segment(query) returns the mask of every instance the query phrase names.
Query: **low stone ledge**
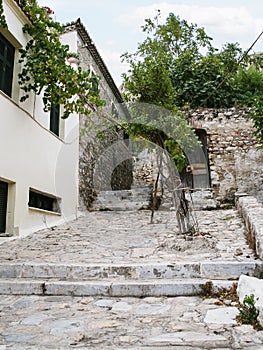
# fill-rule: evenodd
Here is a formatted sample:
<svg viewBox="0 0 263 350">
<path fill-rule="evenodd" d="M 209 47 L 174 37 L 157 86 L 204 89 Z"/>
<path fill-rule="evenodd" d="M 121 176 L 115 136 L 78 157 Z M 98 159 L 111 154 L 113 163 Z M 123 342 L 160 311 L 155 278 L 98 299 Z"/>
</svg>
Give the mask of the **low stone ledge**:
<svg viewBox="0 0 263 350">
<path fill-rule="evenodd" d="M 241 274 L 238 284 L 237 291 L 239 298 L 240 303 L 243 303 L 245 297 L 253 294 L 254 296 L 255 302 L 255 306 L 259 311 L 259 315 L 258 320 L 263 327 L 263 280 L 253 277 L 242 275 Z"/>
<path fill-rule="evenodd" d="M 248 234 L 248 240 L 251 248 L 255 250 L 256 255 L 263 261 L 263 206 L 259 203 L 255 197 L 249 196 L 242 196 L 237 199 L 237 208 L 244 221 Z"/>
<path fill-rule="evenodd" d="M 229 261 L 224 262 L 202 262 L 200 267 L 201 273 L 201 278 L 219 279 L 230 280 L 238 280 L 240 275 L 242 274 L 250 276 L 255 276 L 260 277 L 263 266 L 262 262 L 257 263 L 253 262 L 245 262 Z"/>
</svg>

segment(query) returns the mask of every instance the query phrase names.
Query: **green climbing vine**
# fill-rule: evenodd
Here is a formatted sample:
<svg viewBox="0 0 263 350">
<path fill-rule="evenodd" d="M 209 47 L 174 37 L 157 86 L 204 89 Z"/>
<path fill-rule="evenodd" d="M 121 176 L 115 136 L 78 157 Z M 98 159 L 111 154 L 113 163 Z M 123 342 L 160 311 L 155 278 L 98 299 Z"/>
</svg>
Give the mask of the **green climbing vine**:
<svg viewBox="0 0 263 350">
<path fill-rule="evenodd" d="M 63 32 L 63 27 L 52 18 L 53 11 L 47 7 L 40 7 L 36 0 L 20 0 L 20 4 L 30 19 L 30 23 L 24 24 L 23 29 L 24 33 L 29 35 L 29 40 L 24 48 L 20 49 L 20 57 L 19 61 L 22 65 L 22 69 L 19 75 L 19 84 L 24 93 L 20 100 L 23 102 L 28 98 L 31 91 L 37 94 L 43 93 L 44 110 L 49 111 L 52 105 L 64 105 L 64 113 L 63 118 L 67 118 L 72 113 L 78 113 L 87 114 L 104 104 L 100 97 L 100 93 L 99 89 L 94 89 L 94 83 L 97 85 L 99 78 L 93 76 L 89 70 L 83 70 L 80 66 L 76 69 L 71 66 L 67 61 L 70 57 L 77 55 L 69 51 L 69 45 L 63 45 L 60 41 L 60 37 Z M 0 0 L 0 20 L 1 27 L 7 27 L 3 9 L 3 0 Z"/>
<path fill-rule="evenodd" d="M 3 7 L 3 3 L 2 0 L 0 0 L 0 27 L 3 28 L 7 28 L 7 24 L 5 19 Z"/>
</svg>

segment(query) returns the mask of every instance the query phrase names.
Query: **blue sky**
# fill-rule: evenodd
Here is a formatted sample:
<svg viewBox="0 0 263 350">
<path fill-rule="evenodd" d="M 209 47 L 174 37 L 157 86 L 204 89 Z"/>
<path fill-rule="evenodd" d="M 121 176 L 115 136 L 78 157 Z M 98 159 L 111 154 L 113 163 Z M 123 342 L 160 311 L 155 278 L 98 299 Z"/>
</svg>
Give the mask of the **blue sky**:
<svg viewBox="0 0 263 350">
<path fill-rule="evenodd" d="M 138 42 L 143 41 L 144 35 L 141 30 L 145 18 L 153 17 L 157 10 L 160 9 L 164 20 L 171 11 L 190 22 L 195 23 L 205 28 L 206 32 L 214 39 L 214 45 L 220 48 L 227 42 L 238 42 L 243 49 L 247 49 L 260 33 L 263 29 L 263 0 L 179 0 L 178 1 L 138 0 L 39 0 L 40 5 L 51 7 L 55 12 L 55 17 L 59 22 L 64 23 L 70 22 L 80 18 L 100 52 L 117 85 L 121 85 L 121 73 L 127 70 L 127 66 L 121 63 L 120 55 L 127 51 L 132 52 L 136 49 Z M 260 40 L 254 48 L 255 52 L 263 51 L 263 35 Z"/>
</svg>

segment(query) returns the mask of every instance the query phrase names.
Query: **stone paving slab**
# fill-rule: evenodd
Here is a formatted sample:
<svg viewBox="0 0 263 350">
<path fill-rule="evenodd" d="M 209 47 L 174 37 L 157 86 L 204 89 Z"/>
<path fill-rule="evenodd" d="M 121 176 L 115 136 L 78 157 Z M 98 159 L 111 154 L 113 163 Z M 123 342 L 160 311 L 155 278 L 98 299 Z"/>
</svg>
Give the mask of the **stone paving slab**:
<svg viewBox="0 0 263 350">
<path fill-rule="evenodd" d="M 10 294 L 13 295 L 47 295 L 95 296 L 114 296 L 123 297 L 130 296 L 135 297 L 158 296 L 183 296 L 202 295 L 207 293 L 207 283 L 212 282 L 211 288 L 211 292 L 216 293 L 223 290 L 230 290 L 234 285 L 233 281 L 199 279 L 167 280 L 157 280 L 143 281 L 137 280 L 117 281 L 113 282 L 109 280 L 87 281 L 60 281 L 52 280 L 48 281 L 44 280 L 12 279 L 6 280 L 0 278 L 0 295 Z"/>
<path fill-rule="evenodd" d="M 234 318 L 232 309 L 237 310 L 234 303 L 229 301 L 225 304 L 217 299 L 203 299 L 199 297 L 180 297 L 168 298 L 164 297 L 132 298 L 76 297 L 66 296 L 60 297 L 22 296 L 1 296 L 0 303 L 0 350 L 15 349 L 107 349 L 115 350 L 122 349 L 181 349 L 185 350 L 212 349 L 263 349 L 263 331 L 256 331 L 249 325 L 239 325 Z M 218 323 L 218 317 L 210 315 L 213 311 L 217 315 L 220 308 L 226 314 L 225 309 L 229 307 L 231 316 Z M 208 311 L 210 322 L 206 322 Z"/>
<path fill-rule="evenodd" d="M 107 350 L 130 349 L 181 349 L 185 350 L 214 349 L 251 349 L 256 350 L 263 349 L 263 331 L 256 331 L 249 325 L 238 325 L 231 314 L 223 324 L 218 321 L 219 307 L 224 314 L 226 307 L 236 308 L 237 305 L 229 300 L 204 299 L 198 296 L 176 297 L 128 297 L 92 296 L 88 297 L 31 295 L 0 295 L 0 350 L 17 349 L 99 349 Z M 65 272 L 65 266 L 77 266 L 74 273 L 81 274 L 81 265 L 114 266 L 137 266 L 131 273 L 138 272 L 138 266 L 144 266 L 140 272 L 142 277 L 153 272 L 153 268 L 160 267 L 157 273 L 165 273 L 161 266 L 192 263 L 205 275 L 213 272 L 215 276 L 222 273 L 238 273 L 241 265 L 249 275 L 255 268 L 261 270 L 261 262 L 255 258 L 254 253 L 247 245 L 244 226 L 235 209 L 234 210 L 197 212 L 199 231 L 195 236 L 182 235 L 178 232 L 174 212 L 157 212 L 154 218 L 154 224 L 150 224 L 150 212 L 102 212 L 90 213 L 76 221 L 58 227 L 50 228 L 22 238 L 10 239 L 2 239 L 0 246 L 0 259 L 3 277 L 7 278 L 8 273 L 17 273 L 23 264 L 32 266 L 31 273 L 49 273 L 44 266 L 50 269 L 55 266 L 60 273 Z M 35 281 L 36 292 L 41 291 L 46 280 Z M 18 292 L 23 281 L 13 279 Z M 123 287 L 122 281 L 117 282 L 118 288 Z M 62 281 L 50 281 L 50 289 L 52 284 Z M 108 272 L 114 274 L 114 269 L 109 268 Z M 5 273 L 5 267 L 12 265 Z"/>
<path fill-rule="evenodd" d="M 116 264 L 73 264 L 23 263 L 0 263 L 0 278 L 16 278 L 47 279 L 58 278 L 64 280 L 80 280 L 117 279 L 137 279 L 141 280 L 150 279 L 169 279 L 192 278 L 230 279 L 238 279 L 241 274 L 261 277 L 263 268 L 263 262 L 259 261 L 235 262 L 230 261 L 202 262 L 192 262 L 168 263 L 150 263 L 124 264 L 126 263 Z"/>
<path fill-rule="evenodd" d="M 150 211 L 128 212 L 91 212 L 75 221 L 66 223 L 63 225 L 38 232 L 23 238 L 11 239 L 0 239 L 0 262 L 64 264 L 129 264 L 165 262 L 173 263 L 184 262 L 222 261 L 243 262 L 255 262 L 254 252 L 247 246 L 244 224 L 235 209 L 215 211 L 195 212 L 200 232 L 195 236 L 179 235 L 174 212 L 161 211 L 155 213 L 154 223 L 150 224 Z"/>
</svg>

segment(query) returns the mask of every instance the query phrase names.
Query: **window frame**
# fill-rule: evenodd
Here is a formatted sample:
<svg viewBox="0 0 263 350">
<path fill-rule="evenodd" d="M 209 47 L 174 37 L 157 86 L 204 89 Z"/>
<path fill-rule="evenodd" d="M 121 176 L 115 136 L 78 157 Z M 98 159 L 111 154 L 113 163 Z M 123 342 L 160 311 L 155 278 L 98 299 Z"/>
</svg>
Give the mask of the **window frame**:
<svg viewBox="0 0 263 350">
<path fill-rule="evenodd" d="M 16 49 L 14 45 L 1 33 L 0 34 L 0 45 L 3 44 L 3 53 L 2 55 L 0 50 L 0 90 L 10 97 L 12 97 L 13 83 L 14 75 L 14 71 L 15 55 Z M 8 68 L 8 73 L 7 71 Z"/>
<path fill-rule="evenodd" d="M 0 213 L 0 221 L 1 219 L 0 226 L 0 234 L 2 234 L 6 233 L 7 223 L 7 218 L 8 200 L 8 183 L 4 181 L 0 180 L 0 189 L 2 193 L 1 198 L 2 198 L 1 203 L 2 203 Z M 3 213 L 2 211 L 3 209 Z"/>
<path fill-rule="evenodd" d="M 59 137 L 60 135 L 60 105 L 53 105 L 51 106 L 50 115 L 50 121 L 49 130 L 57 136 Z"/>
<path fill-rule="evenodd" d="M 28 201 L 28 205 L 29 209 L 38 210 L 47 212 L 58 215 L 61 215 L 61 198 L 59 198 L 53 195 L 45 193 L 30 187 L 29 190 Z"/>
</svg>

